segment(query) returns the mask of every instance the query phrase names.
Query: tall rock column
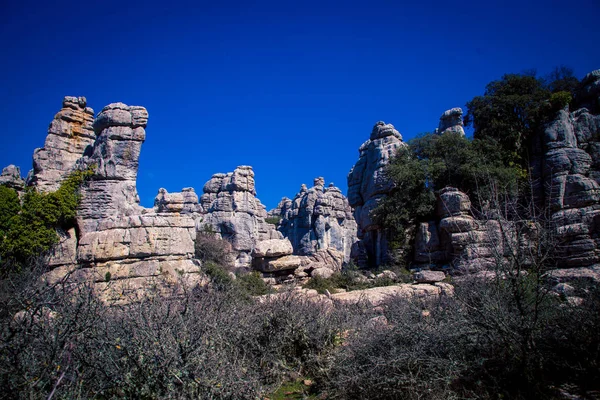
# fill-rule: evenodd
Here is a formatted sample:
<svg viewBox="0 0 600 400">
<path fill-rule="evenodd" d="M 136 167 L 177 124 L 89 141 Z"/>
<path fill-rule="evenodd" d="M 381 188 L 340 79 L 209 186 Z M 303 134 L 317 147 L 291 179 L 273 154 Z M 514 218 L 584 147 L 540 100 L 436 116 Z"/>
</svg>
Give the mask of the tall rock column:
<svg viewBox="0 0 600 400">
<path fill-rule="evenodd" d="M 148 114 L 145 108 L 136 106 L 128 106 L 122 103 L 113 103 L 103 108 L 94 122 L 93 126 L 98 138 L 93 148 L 92 154 L 84 159 L 84 163 L 93 168 L 95 172 L 90 184 L 83 190 L 82 199 L 78 216 L 79 226 L 83 233 L 96 230 L 101 220 L 107 218 L 142 214 L 143 209 L 139 204 L 139 199 L 136 188 L 136 181 L 141 147 L 145 139 L 145 129 L 148 119 Z"/>
<path fill-rule="evenodd" d="M 567 108 L 559 111 L 554 120 L 546 125 L 541 140 L 543 155 L 541 159 L 541 170 L 545 191 L 545 199 L 552 212 L 551 218 L 555 225 L 559 266 L 566 267 L 584 267 L 600 262 L 600 117 L 597 113 L 600 109 L 600 69 L 587 75 L 582 81 L 584 85 L 578 98 L 585 106 L 571 113 Z"/>
<path fill-rule="evenodd" d="M 371 211 L 375 209 L 380 199 L 391 190 L 392 184 L 385 176 L 384 169 L 391 159 L 397 152 L 399 148 L 406 146 L 400 134 L 392 124 L 386 124 L 381 121 L 374 126 L 369 139 L 359 147 L 359 159 L 349 173 L 348 178 L 348 202 L 354 209 L 354 214 L 358 227 L 358 238 L 362 240 L 357 243 L 356 259 L 363 260 L 360 254 L 366 252 L 370 265 L 379 265 L 385 262 L 388 249 L 387 240 L 383 231 L 371 218 Z"/>
<path fill-rule="evenodd" d="M 83 156 L 86 151 L 90 151 L 96 139 L 96 134 L 92 126 L 94 118 L 94 110 L 86 106 L 86 98 L 66 96 L 63 101 L 63 107 L 55 116 L 48 129 L 48 134 L 43 148 L 35 149 L 33 157 L 33 172 L 29 184 L 34 185 L 41 191 L 53 191 L 59 188 L 61 182 L 73 169 L 78 160 Z"/>
</svg>

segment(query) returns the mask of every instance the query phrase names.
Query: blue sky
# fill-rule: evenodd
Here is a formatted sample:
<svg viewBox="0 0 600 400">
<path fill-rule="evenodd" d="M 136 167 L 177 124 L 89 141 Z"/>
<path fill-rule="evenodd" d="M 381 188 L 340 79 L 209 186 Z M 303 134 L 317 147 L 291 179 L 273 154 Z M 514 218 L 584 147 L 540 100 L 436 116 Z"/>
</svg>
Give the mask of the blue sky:
<svg viewBox="0 0 600 400">
<path fill-rule="evenodd" d="M 311 185 L 314 177 L 323 176 L 346 192 L 346 174 L 358 158 L 358 149 L 378 120 L 393 123 L 406 140 L 436 127 L 442 111 L 463 104 L 483 92 L 487 83 L 507 73 L 535 69 L 543 76 L 559 65 L 571 66 L 579 78 L 599 66 L 600 4 L 597 0 L 472 2 L 328 1 L 227 1 L 217 2 L 113 1 L 55 2 L 3 0 L 0 6 L 0 49 L 4 57 L 0 65 L 0 166 L 18 164 L 24 176 L 31 167 L 32 150 L 43 145 L 47 128 L 65 95 L 85 96 L 96 112 L 113 101 L 145 106 L 150 114 L 146 141 L 142 148 L 137 187 L 143 204 L 150 207 L 160 186 L 172 192 L 192 185 L 198 193 L 213 173 L 231 171 L 238 165 L 253 165 L 259 198 L 271 209 L 282 196 L 292 197 L 303 183 Z"/>
</svg>

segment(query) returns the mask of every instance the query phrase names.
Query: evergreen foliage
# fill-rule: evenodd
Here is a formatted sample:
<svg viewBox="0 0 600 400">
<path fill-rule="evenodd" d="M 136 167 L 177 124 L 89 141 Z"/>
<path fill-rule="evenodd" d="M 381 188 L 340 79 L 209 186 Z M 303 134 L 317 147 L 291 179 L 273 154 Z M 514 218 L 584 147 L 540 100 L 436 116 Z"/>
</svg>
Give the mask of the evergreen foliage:
<svg viewBox="0 0 600 400">
<path fill-rule="evenodd" d="M 0 187 L 0 256 L 1 260 L 0 273 L 4 274 L 18 269 L 31 258 L 49 251 L 58 240 L 57 228 L 69 229 L 74 226 L 77 208 L 80 200 L 79 188 L 92 174 L 91 170 L 76 171 L 64 180 L 57 191 L 42 194 L 32 187 L 27 188 L 21 200 L 13 189 Z"/>
<path fill-rule="evenodd" d="M 413 231 L 409 228 L 419 222 L 434 219 L 435 191 L 448 186 L 456 187 L 470 195 L 475 200 L 479 198 L 485 199 L 498 190 L 509 195 L 516 194 L 519 181 L 526 176 L 526 172 L 514 163 L 503 160 L 501 146 L 494 140 L 489 138 L 470 140 L 457 133 L 446 133 L 442 135 L 427 134 L 410 141 L 407 148 L 401 149 L 386 168 L 385 172 L 394 185 L 389 195 L 382 199 L 373 213 L 373 218 L 385 229 L 389 239 L 392 251 L 400 250 L 402 254 L 407 254 L 413 239 Z"/>
</svg>

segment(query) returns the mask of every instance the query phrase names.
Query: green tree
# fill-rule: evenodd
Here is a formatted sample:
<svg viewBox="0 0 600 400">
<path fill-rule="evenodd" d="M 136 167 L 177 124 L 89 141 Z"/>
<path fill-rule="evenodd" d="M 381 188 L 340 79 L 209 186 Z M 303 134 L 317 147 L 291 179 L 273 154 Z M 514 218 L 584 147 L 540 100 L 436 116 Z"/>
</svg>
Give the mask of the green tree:
<svg viewBox="0 0 600 400">
<path fill-rule="evenodd" d="M 483 96 L 477 96 L 467 103 L 467 112 L 465 118 L 465 124 L 474 126 L 474 138 L 479 139 L 492 138 L 500 144 L 505 161 L 518 163 L 525 167 L 527 166 L 527 153 L 529 141 L 544 119 L 545 114 L 544 103 L 550 97 L 550 91 L 542 80 L 533 75 L 513 74 L 506 74 L 499 80 L 490 82 L 487 86 Z"/>
<path fill-rule="evenodd" d="M 548 83 L 548 88 L 552 93 L 563 92 L 567 92 L 572 94 L 576 92 L 580 84 L 579 79 L 574 76 L 574 72 L 572 68 L 565 66 L 558 66 L 545 78 Z"/>
<path fill-rule="evenodd" d="M 393 182 L 393 188 L 373 212 L 373 217 L 386 231 L 393 250 L 403 250 L 401 254 L 408 254 L 413 238 L 411 227 L 418 223 L 434 218 L 435 191 L 448 186 L 456 187 L 470 195 L 476 207 L 479 200 L 484 201 L 488 200 L 492 194 L 501 191 L 511 196 L 516 195 L 519 181 L 526 174 L 517 164 L 505 162 L 502 158 L 501 146 L 491 138 L 470 140 L 462 135 L 454 133 L 447 133 L 442 135 L 428 134 L 416 138 L 409 142 L 409 146 L 400 150 L 385 169 L 386 177 Z"/>
</svg>

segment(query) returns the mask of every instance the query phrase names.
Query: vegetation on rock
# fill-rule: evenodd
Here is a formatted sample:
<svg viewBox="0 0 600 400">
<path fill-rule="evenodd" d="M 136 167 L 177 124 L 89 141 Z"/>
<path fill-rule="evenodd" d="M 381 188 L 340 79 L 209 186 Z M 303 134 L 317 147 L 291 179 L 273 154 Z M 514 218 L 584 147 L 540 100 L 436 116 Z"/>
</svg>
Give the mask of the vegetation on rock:
<svg viewBox="0 0 600 400">
<path fill-rule="evenodd" d="M 0 243 L 1 273 L 5 274 L 13 270 L 19 270 L 28 260 L 46 252 L 58 241 L 57 228 L 69 229 L 74 225 L 77 207 L 80 201 L 79 188 L 92 174 L 91 170 L 75 171 L 62 182 L 58 190 L 46 193 L 37 191 L 34 187 L 28 187 L 20 200 L 15 190 L 5 187 L 0 187 Z"/>
</svg>

